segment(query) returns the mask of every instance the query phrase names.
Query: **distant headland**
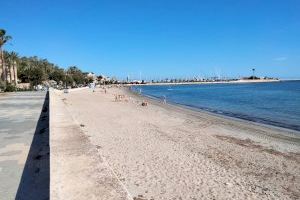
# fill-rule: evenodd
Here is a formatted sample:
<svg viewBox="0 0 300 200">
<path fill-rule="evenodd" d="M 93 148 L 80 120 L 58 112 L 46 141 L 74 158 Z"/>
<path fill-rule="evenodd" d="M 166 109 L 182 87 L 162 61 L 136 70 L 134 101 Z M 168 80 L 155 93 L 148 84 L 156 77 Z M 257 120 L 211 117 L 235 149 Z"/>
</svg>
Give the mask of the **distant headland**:
<svg viewBox="0 0 300 200">
<path fill-rule="evenodd" d="M 186 84 L 200 84 L 229 83 L 256 83 L 273 82 L 277 82 L 281 80 L 279 78 L 263 77 L 249 76 L 251 77 L 245 77 L 237 79 L 234 78 L 230 79 L 223 79 L 212 77 L 213 78 L 201 79 L 196 79 L 198 78 L 190 79 L 168 79 L 153 81 L 155 80 L 150 81 L 138 80 L 122 82 L 118 82 L 122 84 L 133 85 L 141 85 L 139 84 L 148 85 L 170 85 L 179 84 L 177 85 Z"/>
</svg>

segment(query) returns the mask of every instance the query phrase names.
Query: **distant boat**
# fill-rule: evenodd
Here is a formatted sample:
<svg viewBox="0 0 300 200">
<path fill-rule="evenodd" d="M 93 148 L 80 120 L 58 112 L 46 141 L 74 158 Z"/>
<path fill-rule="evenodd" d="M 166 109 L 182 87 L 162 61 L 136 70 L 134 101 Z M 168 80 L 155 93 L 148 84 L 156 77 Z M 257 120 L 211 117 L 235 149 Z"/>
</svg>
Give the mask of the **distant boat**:
<svg viewBox="0 0 300 200">
<path fill-rule="evenodd" d="M 169 88 L 166 90 L 173 90 L 169 84 Z"/>
</svg>

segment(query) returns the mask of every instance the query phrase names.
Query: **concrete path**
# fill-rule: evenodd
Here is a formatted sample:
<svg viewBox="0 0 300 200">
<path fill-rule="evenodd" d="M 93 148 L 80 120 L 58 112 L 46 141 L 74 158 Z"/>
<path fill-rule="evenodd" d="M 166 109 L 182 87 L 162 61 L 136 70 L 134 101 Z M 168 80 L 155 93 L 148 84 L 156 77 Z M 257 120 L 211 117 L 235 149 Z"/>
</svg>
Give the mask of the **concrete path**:
<svg viewBox="0 0 300 200">
<path fill-rule="evenodd" d="M 50 139 L 50 165 L 51 167 L 50 172 L 51 176 L 50 181 L 50 199 L 55 200 L 64 199 L 73 200 L 77 200 L 87 199 L 91 200 L 96 199 L 105 200 L 132 199 L 125 188 L 115 175 L 106 162 L 99 153 L 96 146 L 92 145 L 87 137 L 81 129 L 79 124 L 73 120 L 69 112 L 66 108 L 64 98 L 68 94 L 64 94 L 58 91 L 52 91 L 50 94 Z"/>
<path fill-rule="evenodd" d="M 47 160 L 47 153 L 49 153 L 49 146 L 47 146 L 48 130 L 47 128 L 48 122 L 47 110 L 43 110 L 43 108 L 45 101 L 46 92 L 22 92 L 18 93 L 12 93 L 0 94 L 0 199 L 10 200 L 11 199 L 31 199 L 35 198 L 44 199 L 49 197 L 49 154 Z"/>
</svg>

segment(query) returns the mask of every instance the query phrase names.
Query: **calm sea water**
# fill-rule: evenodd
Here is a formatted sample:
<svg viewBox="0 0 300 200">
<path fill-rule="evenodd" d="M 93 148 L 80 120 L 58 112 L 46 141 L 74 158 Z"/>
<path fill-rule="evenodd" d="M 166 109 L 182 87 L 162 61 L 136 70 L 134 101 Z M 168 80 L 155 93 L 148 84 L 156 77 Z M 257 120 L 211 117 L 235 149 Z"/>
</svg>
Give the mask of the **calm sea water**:
<svg viewBox="0 0 300 200">
<path fill-rule="evenodd" d="M 135 86 L 131 89 L 137 91 L 141 90 L 143 95 L 145 95 L 161 99 L 166 95 L 167 102 L 169 102 L 188 106 L 194 109 L 202 109 L 211 112 L 262 123 L 283 127 L 300 131 L 300 81 L 281 81 L 283 82 L 263 83 L 239 84 L 221 84 L 193 85 L 151 86 Z"/>
</svg>

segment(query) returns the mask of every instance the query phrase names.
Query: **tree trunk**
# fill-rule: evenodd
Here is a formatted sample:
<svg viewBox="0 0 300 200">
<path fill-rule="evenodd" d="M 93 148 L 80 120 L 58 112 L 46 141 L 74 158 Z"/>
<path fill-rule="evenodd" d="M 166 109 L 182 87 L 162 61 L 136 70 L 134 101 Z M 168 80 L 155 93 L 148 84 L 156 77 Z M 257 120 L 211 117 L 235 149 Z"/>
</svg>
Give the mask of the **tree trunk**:
<svg viewBox="0 0 300 200">
<path fill-rule="evenodd" d="M 9 70 L 10 83 L 13 83 L 13 78 L 12 69 L 13 67 L 11 61 L 8 66 Z"/>
<path fill-rule="evenodd" d="M 2 48 L 0 48 L 1 59 L 2 63 L 1 61 L 2 69 L 2 75 L 3 81 L 6 81 L 6 71 L 5 67 L 4 54 L 2 50 Z"/>
<path fill-rule="evenodd" d="M 13 66 L 14 80 L 15 85 L 17 86 L 18 82 L 17 71 L 17 65 L 16 61 L 13 61 Z"/>
<path fill-rule="evenodd" d="M 3 58 L 2 60 L 3 56 L 2 49 L 0 46 L 0 80 L 3 80 L 4 82 L 4 74 L 5 68 L 3 64 Z"/>
<path fill-rule="evenodd" d="M 0 82 L 2 79 L 2 71 L 3 73 L 2 65 L 1 52 L 0 55 Z"/>
</svg>

